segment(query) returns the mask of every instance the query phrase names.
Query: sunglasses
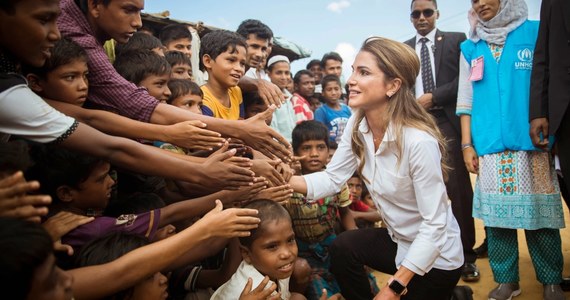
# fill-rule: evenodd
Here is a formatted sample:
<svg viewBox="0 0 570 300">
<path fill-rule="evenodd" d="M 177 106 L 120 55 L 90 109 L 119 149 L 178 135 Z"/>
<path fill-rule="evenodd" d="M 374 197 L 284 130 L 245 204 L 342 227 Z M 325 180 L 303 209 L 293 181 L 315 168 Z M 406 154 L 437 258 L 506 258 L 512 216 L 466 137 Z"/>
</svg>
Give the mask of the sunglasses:
<svg viewBox="0 0 570 300">
<path fill-rule="evenodd" d="M 412 11 L 410 15 L 413 19 L 417 19 L 420 18 L 421 14 L 425 15 L 423 16 L 427 18 L 433 16 L 436 11 L 437 10 L 429 9 L 422 10 L 424 11 L 416 10 Z"/>
</svg>

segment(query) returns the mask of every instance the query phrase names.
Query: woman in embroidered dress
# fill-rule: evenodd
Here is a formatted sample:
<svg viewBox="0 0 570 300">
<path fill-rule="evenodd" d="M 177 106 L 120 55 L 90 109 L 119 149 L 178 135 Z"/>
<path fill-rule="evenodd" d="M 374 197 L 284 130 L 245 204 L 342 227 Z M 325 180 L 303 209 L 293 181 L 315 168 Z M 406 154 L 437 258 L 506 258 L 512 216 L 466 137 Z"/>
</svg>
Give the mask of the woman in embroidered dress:
<svg viewBox="0 0 570 300">
<path fill-rule="evenodd" d="M 559 228 L 565 227 L 559 190 L 550 153 L 535 149 L 529 137 L 529 93 L 533 51 L 538 31 L 538 22 L 527 20 L 528 12 L 525 0 L 472 0 L 470 38 L 461 45 L 462 54 L 460 68 L 457 114 L 461 117 L 463 157 L 469 172 L 478 174 L 473 202 L 473 216 L 482 219 L 487 227 L 489 261 L 495 280 L 499 285 L 489 293 L 489 299 L 509 299 L 522 293 L 519 286 L 517 229 L 524 229 L 528 246 L 538 279 L 544 286 L 544 299 L 565 299 L 559 285 L 563 266 Z"/>
</svg>

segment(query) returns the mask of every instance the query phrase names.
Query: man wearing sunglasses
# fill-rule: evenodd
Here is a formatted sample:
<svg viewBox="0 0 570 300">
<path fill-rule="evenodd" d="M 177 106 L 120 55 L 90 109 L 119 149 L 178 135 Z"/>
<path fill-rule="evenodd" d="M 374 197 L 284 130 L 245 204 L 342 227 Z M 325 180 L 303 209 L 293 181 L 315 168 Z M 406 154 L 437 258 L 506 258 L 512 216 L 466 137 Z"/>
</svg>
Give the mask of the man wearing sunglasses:
<svg viewBox="0 0 570 300">
<path fill-rule="evenodd" d="M 460 141 L 461 132 L 459 118 L 455 115 L 457 96 L 460 49 L 460 45 L 466 38 L 465 33 L 453 32 L 444 32 L 436 29 L 436 21 L 439 17 L 436 0 L 412 0 L 410 18 L 417 32 L 416 36 L 405 42 L 409 46 L 414 48 L 420 60 L 421 66 L 420 73 L 416 80 L 415 92 L 418 103 L 431 113 L 434 117 L 442 134 L 448 139 L 448 149 L 449 163 L 452 168 L 446 186 L 448 195 L 451 200 L 453 212 L 460 226 L 465 262 L 461 278 L 465 281 L 478 281 L 480 277 L 479 271 L 475 263 L 477 257 L 473 249 L 475 242 L 475 232 L 472 211 L 473 192 L 468 171 L 464 165 Z"/>
</svg>

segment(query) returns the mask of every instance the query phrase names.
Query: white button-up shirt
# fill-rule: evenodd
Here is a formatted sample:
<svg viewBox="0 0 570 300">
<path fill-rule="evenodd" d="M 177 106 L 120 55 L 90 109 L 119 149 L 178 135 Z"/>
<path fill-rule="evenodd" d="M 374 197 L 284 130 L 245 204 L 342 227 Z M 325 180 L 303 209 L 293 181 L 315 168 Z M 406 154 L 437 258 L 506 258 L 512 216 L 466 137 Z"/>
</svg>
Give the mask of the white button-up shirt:
<svg viewBox="0 0 570 300">
<path fill-rule="evenodd" d="M 365 163 L 362 174 L 367 180 L 366 185 L 386 224 L 391 238 L 397 244 L 396 267 L 402 265 L 419 275 L 423 275 L 432 269 L 453 270 L 462 266 L 464 262 L 463 252 L 458 223 L 453 215 L 447 195 L 440 164 L 441 156 L 436 138 L 423 131 L 408 127 L 403 129 L 403 149 L 399 165 L 394 137 L 390 125 L 378 149 L 374 151 L 373 136 L 364 117 L 358 129 L 360 137 L 364 144 Z M 358 168 L 360 161 L 351 148 L 351 135 L 355 120 L 353 115 L 349 121 L 337 150 L 325 171 L 303 176 L 307 184 L 307 199 L 318 199 L 339 192 L 340 188 Z"/>
</svg>

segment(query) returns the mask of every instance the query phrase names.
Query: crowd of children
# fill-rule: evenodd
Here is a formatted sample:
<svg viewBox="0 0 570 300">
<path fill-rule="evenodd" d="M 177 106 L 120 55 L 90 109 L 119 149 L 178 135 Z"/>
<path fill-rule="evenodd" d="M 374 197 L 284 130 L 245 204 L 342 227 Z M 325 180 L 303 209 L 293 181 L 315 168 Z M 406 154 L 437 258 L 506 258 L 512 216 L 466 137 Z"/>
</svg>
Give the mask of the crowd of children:
<svg viewBox="0 0 570 300">
<path fill-rule="evenodd" d="M 200 37 L 199 70 L 191 68 L 192 34 L 184 24 L 167 25 L 154 37 L 151 30 L 142 30 L 140 7 L 132 4 L 123 10 L 121 0 L 83 1 L 50 1 L 16 0 L 0 5 L 3 32 L 8 21 L 31 26 L 20 26 L 24 35 L 35 35 L 35 39 L 23 40 L 11 35 L 1 34 L 1 101 L 12 108 L 23 97 L 25 105 L 36 108 L 23 114 L 13 109 L 3 111 L 0 169 L 0 222 L 3 228 L 0 238 L 2 281 L 10 299 L 233 299 L 338 299 L 341 291 L 329 270 L 328 248 L 338 232 L 357 229 L 350 207 L 353 200 L 345 184 L 341 193 L 312 202 L 292 190 L 288 183 L 293 173 L 307 174 L 324 169 L 351 113 L 344 98 L 339 69 L 329 67 L 330 61 L 337 65 L 341 56 L 329 52 L 316 71 L 302 70 L 292 77 L 289 58 L 281 55 L 270 56 L 274 33 L 259 20 L 245 20 L 236 31 L 216 30 Z M 371 290 L 378 291 L 374 278 L 370 275 Z M 208 78 L 201 87 L 193 78 Z M 321 79 L 321 69 L 333 72 Z"/>
<path fill-rule="evenodd" d="M 465 266 L 459 226 L 451 208 L 445 186 L 447 143 L 433 118 L 411 95 L 421 65 L 415 52 L 404 44 L 378 37 L 366 40 L 356 58 L 352 76 L 344 85 L 341 56 L 333 51 L 309 62 L 305 68 L 292 75 L 290 58 L 272 54 L 274 32 L 260 20 L 245 19 L 235 31 L 215 30 L 199 36 L 194 29 L 179 23 L 163 26 L 158 33 L 143 26 L 140 13 L 145 1 L 117 0 L 9 0 L 0 2 L 0 229 L 0 285 L 8 299 L 368 299 L 375 295 L 382 299 L 449 299 Z M 557 253 L 547 288 L 557 295 L 563 257 Z M 381 290 L 369 267 L 394 275 Z M 508 287 L 509 298 L 520 293 L 517 282 L 500 284 L 490 295 L 501 294 L 501 287 Z M 555 229 L 565 224 L 560 208 L 548 218 Z M 490 232 L 489 246 L 496 257 L 498 234 Z M 461 145 L 463 153 L 475 153 L 471 142 Z M 557 187 L 551 190 L 555 207 L 560 207 Z M 423 10 L 417 18 L 433 16 L 435 10 Z M 560 242 L 558 231 L 553 229 L 554 242 Z"/>
</svg>

